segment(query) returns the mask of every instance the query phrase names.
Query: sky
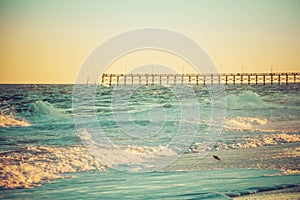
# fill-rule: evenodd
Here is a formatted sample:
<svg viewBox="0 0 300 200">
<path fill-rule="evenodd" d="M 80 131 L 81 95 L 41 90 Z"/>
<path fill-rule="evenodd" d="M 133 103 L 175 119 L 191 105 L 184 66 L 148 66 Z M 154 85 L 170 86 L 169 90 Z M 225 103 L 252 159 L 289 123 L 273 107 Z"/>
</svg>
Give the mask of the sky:
<svg viewBox="0 0 300 200">
<path fill-rule="evenodd" d="M 95 48 L 110 38 L 123 32 L 146 27 L 155 27 L 173 30 L 186 35 L 203 47 L 216 66 L 219 72 L 270 72 L 272 66 L 273 72 L 300 72 L 300 66 L 300 0 L 294 0 L 96 0 L 51 0 L 0 0 L 0 83 L 74 83 L 82 65 Z M 107 66 L 107 72 L 114 73 L 123 73 L 132 70 L 136 67 L 153 63 L 170 66 L 179 71 L 191 72 L 191 66 L 173 55 L 157 51 L 146 51 L 131 53 L 113 61 L 111 66 Z M 155 67 L 155 72 L 159 73 L 159 67 Z"/>
</svg>

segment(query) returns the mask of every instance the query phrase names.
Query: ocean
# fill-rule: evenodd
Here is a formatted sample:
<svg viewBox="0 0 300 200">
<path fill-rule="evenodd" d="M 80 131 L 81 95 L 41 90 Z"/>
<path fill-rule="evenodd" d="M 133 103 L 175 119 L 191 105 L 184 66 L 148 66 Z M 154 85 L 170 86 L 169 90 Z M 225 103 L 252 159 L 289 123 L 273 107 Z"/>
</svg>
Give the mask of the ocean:
<svg viewBox="0 0 300 200">
<path fill-rule="evenodd" d="M 183 89 L 178 86 L 169 85 L 129 86 L 61 85 L 0 85 L 0 199 L 230 199 L 234 197 L 258 192 L 298 186 L 300 181 L 300 83 L 287 85 L 226 85 L 221 93 L 225 97 L 217 100 L 208 86 L 202 85 L 187 86 Z"/>
</svg>

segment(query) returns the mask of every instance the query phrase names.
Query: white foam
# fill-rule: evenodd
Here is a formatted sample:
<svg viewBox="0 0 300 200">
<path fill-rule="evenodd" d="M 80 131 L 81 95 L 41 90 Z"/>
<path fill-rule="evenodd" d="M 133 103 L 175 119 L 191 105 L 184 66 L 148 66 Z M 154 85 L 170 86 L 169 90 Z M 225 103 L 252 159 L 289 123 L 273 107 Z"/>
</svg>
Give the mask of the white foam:
<svg viewBox="0 0 300 200">
<path fill-rule="evenodd" d="M 265 146 L 276 145 L 287 143 L 289 143 L 300 142 L 300 136 L 296 134 L 291 134 L 282 133 L 278 134 L 271 134 L 267 135 L 265 134 L 259 137 L 252 137 L 246 138 L 241 142 L 236 143 L 232 144 L 225 144 L 223 143 L 219 145 L 216 149 L 216 150 L 225 149 L 238 149 L 253 148 Z"/>
<path fill-rule="evenodd" d="M 262 119 L 254 117 L 255 118 L 249 117 L 234 117 L 236 118 L 232 118 L 226 119 L 225 123 L 224 128 L 228 130 L 243 131 L 250 131 L 261 130 L 262 126 L 267 124 L 270 122 L 266 119 Z"/>
<path fill-rule="evenodd" d="M 27 126 L 31 126 L 31 124 L 25 120 L 21 119 L 16 119 L 15 117 L 12 113 L 8 114 L 10 115 L 0 114 L 0 126 L 2 127 L 9 128 L 7 127 L 20 126 L 25 127 Z"/>
<path fill-rule="evenodd" d="M 147 163 L 151 165 L 151 162 L 154 162 L 154 160 L 159 158 L 176 156 L 177 154 L 172 150 L 166 146 L 153 146 L 149 147 L 143 146 L 133 146 L 129 145 L 125 146 L 117 145 L 107 145 L 99 144 L 93 141 L 91 135 L 85 131 L 82 131 L 80 134 L 81 139 L 83 140 L 87 148 L 94 156 L 100 160 L 102 164 L 108 167 L 114 167 L 118 168 L 121 165 L 134 165 L 143 164 Z"/>
<path fill-rule="evenodd" d="M 0 153 L 0 167 L 1 171 L 0 180 L 0 187 L 5 188 L 29 188 L 38 186 L 42 183 L 51 180 L 63 177 L 63 173 L 82 171 L 87 171 L 99 169 L 103 169 L 100 162 L 91 156 L 84 147 L 76 146 L 78 147 L 50 147 L 42 146 L 36 147 L 29 147 L 17 150 L 13 152 Z"/>
</svg>

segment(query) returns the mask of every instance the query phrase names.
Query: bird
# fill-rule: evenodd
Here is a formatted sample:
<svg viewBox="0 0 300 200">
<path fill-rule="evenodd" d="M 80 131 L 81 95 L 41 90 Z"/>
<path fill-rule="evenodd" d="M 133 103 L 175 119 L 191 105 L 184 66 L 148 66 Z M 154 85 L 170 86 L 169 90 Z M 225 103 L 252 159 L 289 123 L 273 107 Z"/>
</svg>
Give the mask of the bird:
<svg viewBox="0 0 300 200">
<path fill-rule="evenodd" d="M 216 155 L 213 155 L 213 158 L 220 161 L 222 160 Z"/>
</svg>

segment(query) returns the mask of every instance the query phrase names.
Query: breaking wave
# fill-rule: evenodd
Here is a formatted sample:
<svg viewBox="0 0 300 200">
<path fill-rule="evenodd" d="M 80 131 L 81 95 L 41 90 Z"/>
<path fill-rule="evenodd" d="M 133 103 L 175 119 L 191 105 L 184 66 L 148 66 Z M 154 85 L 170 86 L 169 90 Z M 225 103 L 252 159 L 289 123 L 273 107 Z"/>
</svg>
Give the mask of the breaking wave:
<svg viewBox="0 0 300 200">
<path fill-rule="evenodd" d="M 151 170 L 154 168 L 161 168 L 164 164 L 162 160 L 158 161 L 159 159 L 164 158 L 171 158 L 177 156 L 177 153 L 172 150 L 166 146 L 158 145 L 160 146 L 143 146 L 121 145 L 113 145 L 115 146 L 108 145 L 104 145 L 96 142 L 92 140 L 91 136 L 87 131 L 83 131 L 79 133 L 80 137 L 86 146 L 89 151 L 97 158 L 102 161 L 100 162 L 107 167 L 114 168 L 118 168 L 116 169 L 122 170 L 122 165 L 124 170 L 131 171 L 140 171 L 146 168 L 146 170 Z"/>
<path fill-rule="evenodd" d="M 46 115 L 53 117 L 56 117 L 61 118 L 65 117 L 63 113 L 63 112 L 56 108 L 51 104 L 49 102 L 43 101 L 35 101 L 31 106 L 31 110 L 36 113 Z"/>
<path fill-rule="evenodd" d="M 11 152 L 4 152 L 0 153 L 0 167 L 1 171 L 0 176 L 0 188 L 12 189 L 15 188 L 29 188 L 36 187 L 47 181 L 64 177 L 63 173 L 94 170 L 98 169 L 102 169 L 101 163 L 91 156 L 84 147 L 77 146 L 73 147 L 57 147 L 36 146 L 19 149 Z"/>
<path fill-rule="evenodd" d="M 27 121 L 23 119 L 17 119 L 14 114 L 15 112 L 14 106 L 8 105 L 5 104 L 8 102 L 4 102 L 4 104 L 0 103 L 1 108 L 0 109 L 0 127 L 5 127 L 5 128 L 17 126 L 23 126 L 23 127 L 27 126 L 31 126 L 31 124 Z"/>
<path fill-rule="evenodd" d="M 260 108 L 274 107 L 273 106 L 271 103 L 268 103 L 263 101 L 261 96 L 257 93 L 252 91 L 245 91 L 239 94 L 228 94 L 226 98 L 228 108 L 231 109 L 245 109 L 247 110 L 255 108 L 255 109 Z"/>
</svg>

